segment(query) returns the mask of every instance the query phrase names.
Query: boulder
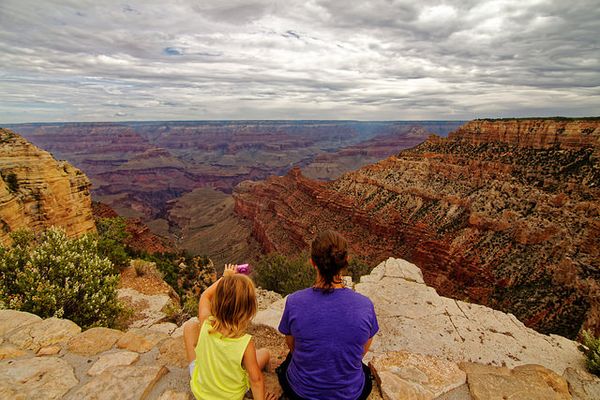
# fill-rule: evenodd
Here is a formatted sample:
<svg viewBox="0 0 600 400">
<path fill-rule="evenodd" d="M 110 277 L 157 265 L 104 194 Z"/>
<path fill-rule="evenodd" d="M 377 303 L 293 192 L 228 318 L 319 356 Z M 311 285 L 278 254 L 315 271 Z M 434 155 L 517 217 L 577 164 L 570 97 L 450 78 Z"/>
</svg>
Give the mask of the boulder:
<svg viewBox="0 0 600 400">
<path fill-rule="evenodd" d="M 72 337 L 81 332 L 81 328 L 70 320 L 56 318 L 52 317 L 42 321 L 25 325 L 12 331 L 8 336 L 8 340 L 12 343 L 23 349 L 31 350 L 37 352 L 40 348 L 68 341 Z"/>
<path fill-rule="evenodd" d="M 516 367 L 512 370 L 504 367 L 498 367 L 480 364 L 468 363 L 461 363 L 460 367 L 466 372 L 470 392 L 474 400 L 494 400 L 517 399 L 540 400 L 572 400 L 566 380 L 554 372 L 540 365 L 529 364 Z"/>
<path fill-rule="evenodd" d="M 118 290 L 118 296 L 119 300 L 123 301 L 130 305 L 135 310 L 134 321 L 128 326 L 132 328 L 147 328 L 162 321 L 167 317 L 163 310 L 164 307 L 172 301 L 168 294 L 161 293 L 155 294 L 145 294 L 131 288 L 122 288 Z"/>
<path fill-rule="evenodd" d="M 30 313 L 7 309 L 3 310 L 0 310 L 0 336 L 3 336 L 13 330 L 35 322 L 39 322 L 43 320 L 38 316 Z"/>
<path fill-rule="evenodd" d="M 595 400 L 600 399 L 600 377 L 595 376 L 584 370 L 571 368 L 567 368 L 563 376 L 567 381 L 571 395 L 572 395 L 574 400 Z"/>
<path fill-rule="evenodd" d="M 91 376 L 95 376 L 99 375 L 107 369 L 112 368 L 119 366 L 127 366 L 132 364 L 136 362 L 139 358 L 139 354 L 135 352 L 127 351 L 118 351 L 120 352 L 111 353 L 103 355 L 97 360 L 87 372 L 87 374 Z"/>
<path fill-rule="evenodd" d="M 369 363 L 380 386 L 384 399 L 400 399 L 431 400 L 451 391 L 466 383 L 466 374 L 455 363 L 430 356 L 399 351 L 389 353 L 375 357 Z"/>
<path fill-rule="evenodd" d="M 36 399 L 60 399 L 72 388 L 78 384 L 78 380 L 75 376 L 73 369 L 65 360 L 55 357 L 48 357 L 46 358 L 31 358 L 16 360 L 10 360 L 0 361 L 0 398 L 5 399 L 17 400 Z"/>
<path fill-rule="evenodd" d="M 168 339 L 161 343 L 159 347 L 159 354 L 157 359 L 160 363 L 165 364 L 169 366 L 176 366 L 180 368 L 186 368 L 188 364 L 185 349 L 183 338 L 182 335 L 178 337 Z"/>
<path fill-rule="evenodd" d="M 107 369 L 84 385 L 68 396 L 68 400 L 113 400 L 117 399 L 122 400 L 145 400 L 154 386 L 169 371 L 166 367 L 158 365 L 151 366 L 120 366 Z"/>
<path fill-rule="evenodd" d="M 148 327 L 148 329 L 154 331 L 163 333 L 169 335 L 171 334 L 178 328 L 176 324 L 171 322 L 162 322 L 164 323 L 159 323 Z"/>
<path fill-rule="evenodd" d="M 124 349 L 140 353 L 145 353 L 164 340 L 170 337 L 163 333 L 145 329 L 135 328 L 128 331 L 118 339 L 117 344 L 118 348 Z"/>
<path fill-rule="evenodd" d="M 68 343 L 68 350 L 73 353 L 84 356 L 92 356 L 111 349 L 117 341 L 123 336 L 123 332 L 113 329 L 101 327 L 96 327 L 87 330 L 72 338 Z"/>
</svg>

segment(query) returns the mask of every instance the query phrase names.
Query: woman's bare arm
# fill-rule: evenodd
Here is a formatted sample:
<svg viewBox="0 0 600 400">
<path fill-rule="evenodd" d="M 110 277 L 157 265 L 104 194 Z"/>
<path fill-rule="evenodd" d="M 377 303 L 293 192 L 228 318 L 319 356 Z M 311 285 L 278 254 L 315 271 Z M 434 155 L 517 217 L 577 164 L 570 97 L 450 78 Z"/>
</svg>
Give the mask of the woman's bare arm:
<svg viewBox="0 0 600 400">
<path fill-rule="evenodd" d="M 364 346 L 363 355 L 364 356 L 369 350 L 373 340 L 373 337 L 371 337 L 365 344 Z"/>
</svg>

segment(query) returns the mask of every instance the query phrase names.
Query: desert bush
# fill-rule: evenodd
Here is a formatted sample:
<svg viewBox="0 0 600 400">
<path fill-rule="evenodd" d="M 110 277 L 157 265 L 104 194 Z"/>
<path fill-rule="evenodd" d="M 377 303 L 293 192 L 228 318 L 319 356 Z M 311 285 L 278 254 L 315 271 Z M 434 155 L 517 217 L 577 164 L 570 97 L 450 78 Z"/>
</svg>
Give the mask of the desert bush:
<svg viewBox="0 0 600 400">
<path fill-rule="evenodd" d="M 124 218 L 120 217 L 112 218 L 101 218 L 95 221 L 98 234 L 97 245 L 99 256 L 108 258 L 117 268 L 124 268 L 129 264 L 130 258 L 125 242 L 129 235 L 126 230 L 126 223 Z"/>
<path fill-rule="evenodd" d="M 354 283 L 358 283 L 361 276 L 367 275 L 372 271 L 372 267 L 364 261 L 360 259 L 356 258 L 350 258 L 349 264 L 347 270 L 347 274 L 351 276 Z"/>
<path fill-rule="evenodd" d="M 10 308 L 33 313 L 45 318 L 53 316 L 70 319 L 84 328 L 95 326 L 112 326 L 121 309 L 117 296 L 118 275 L 114 274 L 114 267 L 109 260 L 98 255 L 97 243 L 93 235 L 86 235 L 70 240 L 64 231 L 58 228 L 51 228 L 37 236 L 28 231 L 19 231 L 12 234 L 13 244 L 9 247 L 0 247 L 0 302 Z"/>
<path fill-rule="evenodd" d="M 291 259 L 287 258 L 280 254 L 272 253 L 262 257 L 258 262 L 253 273 L 253 277 L 257 285 L 265 289 L 274 291 L 285 296 L 293 292 L 310 286 L 314 283 L 315 277 L 314 268 L 310 265 L 308 255 L 304 254 Z"/>
<path fill-rule="evenodd" d="M 136 260 L 131 260 L 130 264 L 134 269 L 137 276 L 153 276 L 163 280 L 163 274 L 157 269 L 156 263 L 140 259 L 134 259 Z"/>
<path fill-rule="evenodd" d="M 585 331 L 584 330 L 582 334 L 583 344 L 589 349 L 585 352 L 586 356 L 586 364 L 589 371 L 595 375 L 600 376 L 600 337 L 594 337 L 591 332 Z"/>
</svg>

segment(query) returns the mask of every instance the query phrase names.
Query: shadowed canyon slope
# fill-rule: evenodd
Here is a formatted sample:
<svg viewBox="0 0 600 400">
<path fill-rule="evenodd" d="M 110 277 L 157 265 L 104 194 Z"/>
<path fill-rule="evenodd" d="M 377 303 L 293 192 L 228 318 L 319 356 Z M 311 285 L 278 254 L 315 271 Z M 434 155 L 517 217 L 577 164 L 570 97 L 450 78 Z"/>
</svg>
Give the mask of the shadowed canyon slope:
<svg viewBox="0 0 600 400">
<path fill-rule="evenodd" d="M 306 248 L 317 231 L 327 228 L 338 229 L 350 240 L 354 253 L 367 259 L 371 265 L 394 254 L 418 265 L 423 271 L 426 282 L 445 296 L 468 300 L 513 313 L 526 324 L 539 330 L 574 337 L 583 326 L 600 332 L 600 121 L 596 119 L 582 120 L 532 120 L 478 121 L 468 123 L 445 139 L 433 137 L 416 147 L 327 183 L 307 179 L 297 168 L 284 177 L 272 177 L 263 182 L 244 182 L 235 190 L 236 211 L 253 223 L 253 235 L 265 250 L 293 254 Z"/>
<path fill-rule="evenodd" d="M 263 179 L 271 175 L 285 175 L 293 166 L 307 167 L 310 175 L 323 179 L 330 179 L 423 141 L 431 132 L 444 135 L 461 125 L 460 121 L 359 122 L 350 121 L 192 121 L 186 122 L 79 123 L 59 124 L 30 124 L 14 125 L 13 129 L 37 145 L 82 169 L 91 180 L 93 199 L 107 204 L 121 215 L 140 219 L 156 233 L 173 238 L 187 249 L 200 251 L 206 247 L 195 240 L 225 232 L 229 226 L 235 226 L 224 236 L 245 230 L 237 227 L 240 223 L 233 220 L 233 225 L 213 227 L 214 221 L 190 213 L 186 215 L 185 210 L 193 197 L 197 211 L 211 208 L 218 193 L 204 197 L 192 194 L 195 189 L 203 188 L 228 193 L 241 181 Z M 230 200 L 226 201 L 227 219 L 235 219 Z M 387 138 L 387 144 L 394 147 L 382 153 L 382 142 L 376 140 L 380 137 Z M 221 246 L 216 251 L 221 255 L 226 248 Z M 246 251 L 241 250 L 234 253 L 242 256 Z M 237 240 L 242 243 L 246 239 L 241 235 Z"/>
<path fill-rule="evenodd" d="M 0 128 L 0 211 L 0 244 L 5 243 L 9 240 L 9 233 L 26 227 L 37 232 L 54 225 L 62 227 L 70 237 L 96 230 L 91 208 L 90 182 L 82 172 L 66 162 L 55 160 L 49 153 L 38 148 L 11 131 Z"/>
</svg>

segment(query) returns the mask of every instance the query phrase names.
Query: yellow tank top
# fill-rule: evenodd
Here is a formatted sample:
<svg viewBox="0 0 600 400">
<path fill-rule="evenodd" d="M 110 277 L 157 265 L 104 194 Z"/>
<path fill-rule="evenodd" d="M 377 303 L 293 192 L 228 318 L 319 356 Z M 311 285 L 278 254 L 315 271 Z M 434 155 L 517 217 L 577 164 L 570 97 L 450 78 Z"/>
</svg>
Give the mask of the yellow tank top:
<svg viewBox="0 0 600 400">
<path fill-rule="evenodd" d="M 211 325 L 207 318 L 202 325 L 197 345 L 195 349 L 196 357 L 195 366 L 191 378 L 190 385 L 195 398 L 201 400 L 241 400 L 249 387 L 248 374 L 242 366 L 243 355 L 252 336 L 245 334 L 238 338 L 228 338 L 217 332 L 210 334 Z"/>
</svg>

